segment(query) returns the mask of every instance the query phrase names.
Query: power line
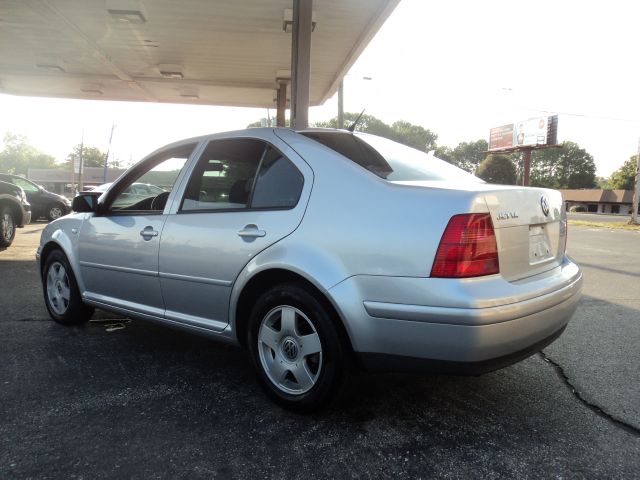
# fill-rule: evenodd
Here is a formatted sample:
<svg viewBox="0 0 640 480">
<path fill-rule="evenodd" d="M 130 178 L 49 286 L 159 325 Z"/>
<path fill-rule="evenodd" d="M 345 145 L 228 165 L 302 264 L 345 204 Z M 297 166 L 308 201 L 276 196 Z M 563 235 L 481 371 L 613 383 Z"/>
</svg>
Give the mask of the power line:
<svg viewBox="0 0 640 480">
<path fill-rule="evenodd" d="M 606 120 L 625 122 L 632 123 L 640 123 L 640 119 L 634 119 L 604 116 L 584 114 L 570 112 L 554 111 L 544 110 L 527 107 L 518 106 L 513 108 L 519 108 L 525 110 L 540 112 L 540 113 L 555 114 L 584 118 L 588 118 Z"/>
</svg>

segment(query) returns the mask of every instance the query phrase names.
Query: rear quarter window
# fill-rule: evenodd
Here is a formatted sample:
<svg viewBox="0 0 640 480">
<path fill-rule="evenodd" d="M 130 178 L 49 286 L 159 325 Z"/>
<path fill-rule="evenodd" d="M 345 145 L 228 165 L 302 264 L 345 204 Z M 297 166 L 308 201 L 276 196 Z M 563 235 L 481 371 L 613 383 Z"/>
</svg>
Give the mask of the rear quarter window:
<svg viewBox="0 0 640 480">
<path fill-rule="evenodd" d="M 310 131 L 299 133 L 328 147 L 381 178 L 389 181 L 400 182 L 425 181 L 448 181 L 484 183 L 481 179 L 432 155 L 384 138 L 372 135 L 342 131 Z"/>
</svg>

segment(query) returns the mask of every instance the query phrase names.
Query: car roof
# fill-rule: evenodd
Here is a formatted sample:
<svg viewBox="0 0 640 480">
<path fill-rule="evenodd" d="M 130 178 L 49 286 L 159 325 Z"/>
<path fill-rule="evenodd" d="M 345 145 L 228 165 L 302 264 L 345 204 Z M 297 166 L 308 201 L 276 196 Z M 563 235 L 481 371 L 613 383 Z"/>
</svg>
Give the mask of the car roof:
<svg viewBox="0 0 640 480">
<path fill-rule="evenodd" d="M 8 186 L 13 190 L 22 190 L 22 188 L 9 182 L 7 182 L 0 180 L 0 186 L 2 186 L 6 188 Z"/>
</svg>

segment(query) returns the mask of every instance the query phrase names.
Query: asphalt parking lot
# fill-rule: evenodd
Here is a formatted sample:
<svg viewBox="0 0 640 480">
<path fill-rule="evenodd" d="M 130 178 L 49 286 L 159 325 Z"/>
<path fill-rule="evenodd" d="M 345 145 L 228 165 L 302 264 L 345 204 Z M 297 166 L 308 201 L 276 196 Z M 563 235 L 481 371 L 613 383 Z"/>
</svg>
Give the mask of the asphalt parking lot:
<svg viewBox="0 0 640 480">
<path fill-rule="evenodd" d="M 585 270 L 584 299 L 564 335 L 542 353 L 506 369 L 479 377 L 387 375 L 360 374 L 355 377 L 352 395 L 321 414 L 303 417 L 281 410 L 266 399 L 255 382 L 247 354 L 240 350 L 157 326 L 97 312 L 93 321 L 84 327 L 63 328 L 49 320 L 42 301 L 34 254 L 43 222 L 19 230 L 14 245 L 0 253 L 0 332 L 0 478 L 441 478 L 639 478 L 640 469 L 640 232 L 570 227 L 569 251 Z"/>
</svg>

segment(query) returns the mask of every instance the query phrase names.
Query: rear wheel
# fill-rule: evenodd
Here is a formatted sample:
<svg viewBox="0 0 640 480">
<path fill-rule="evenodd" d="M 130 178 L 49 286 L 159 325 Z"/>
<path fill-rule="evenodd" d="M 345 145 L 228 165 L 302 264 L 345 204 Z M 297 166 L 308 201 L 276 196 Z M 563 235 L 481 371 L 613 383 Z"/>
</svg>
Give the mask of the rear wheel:
<svg viewBox="0 0 640 480">
<path fill-rule="evenodd" d="M 95 308 L 85 305 L 82 301 L 74 274 L 65 255 L 60 250 L 54 250 L 47 256 L 42 275 L 45 303 L 50 316 L 58 323 L 66 325 L 75 325 L 87 322 L 93 314 Z"/>
<path fill-rule="evenodd" d="M 293 411 L 307 412 L 319 409 L 329 401 L 340 387 L 345 361 L 346 348 L 329 313 L 318 298 L 298 284 L 283 284 L 267 291 L 258 299 L 251 315 L 248 336 L 248 343 L 256 373 L 265 392 L 278 404 Z"/>
<path fill-rule="evenodd" d="M 7 247 L 11 245 L 15 237 L 15 233 L 16 225 L 14 216 L 13 212 L 11 208 L 7 206 L 2 206 L 0 209 L 0 247 Z"/>
</svg>

